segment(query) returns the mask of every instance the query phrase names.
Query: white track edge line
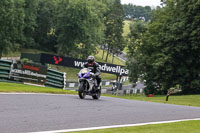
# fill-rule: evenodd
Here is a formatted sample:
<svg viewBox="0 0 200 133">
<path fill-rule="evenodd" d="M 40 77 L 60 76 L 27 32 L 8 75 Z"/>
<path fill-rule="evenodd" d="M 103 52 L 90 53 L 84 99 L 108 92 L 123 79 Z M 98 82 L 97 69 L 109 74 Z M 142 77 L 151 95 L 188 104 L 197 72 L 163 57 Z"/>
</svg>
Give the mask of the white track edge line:
<svg viewBox="0 0 200 133">
<path fill-rule="evenodd" d="M 115 128 L 128 127 L 142 126 L 145 125 L 160 124 L 169 123 L 178 122 L 187 121 L 196 120 L 200 120 L 200 118 L 196 118 L 194 119 L 182 119 L 178 120 L 164 121 L 155 122 L 143 123 L 134 124 L 118 125 L 107 126 L 95 127 L 86 128 L 70 129 L 59 130 L 47 131 L 31 132 L 28 133 L 58 133 L 67 132 L 82 131 L 96 130 L 101 129 Z"/>
</svg>

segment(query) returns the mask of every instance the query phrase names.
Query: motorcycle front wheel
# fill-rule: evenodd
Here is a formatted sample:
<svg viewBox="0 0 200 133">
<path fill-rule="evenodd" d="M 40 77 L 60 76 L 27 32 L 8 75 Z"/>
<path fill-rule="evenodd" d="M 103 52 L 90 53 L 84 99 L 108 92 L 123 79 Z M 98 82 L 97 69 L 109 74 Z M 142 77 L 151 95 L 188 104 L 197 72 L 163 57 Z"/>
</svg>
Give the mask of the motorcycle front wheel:
<svg viewBox="0 0 200 133">
<path fill-rule="evenodd" d="M 78 92 L 80 99 L 84 99 L 86 95 L 84 82 L 81 82 L 79 88 Z"/>
</svg>

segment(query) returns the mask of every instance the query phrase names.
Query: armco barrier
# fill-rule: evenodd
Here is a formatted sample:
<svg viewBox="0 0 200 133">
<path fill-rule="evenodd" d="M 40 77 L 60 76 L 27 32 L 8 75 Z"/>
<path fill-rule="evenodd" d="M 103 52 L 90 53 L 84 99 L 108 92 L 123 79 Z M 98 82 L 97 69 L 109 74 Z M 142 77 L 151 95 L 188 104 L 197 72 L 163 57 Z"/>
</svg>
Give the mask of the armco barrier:
<svg viewBox="0 0 200 133">
<path fill-rule="evenodd" d="M 12 62 L 11 60 L 0 60 L 0 80 L 3 81 L 8 81 L 9 79 L 10 70 Z"/>
<path fill-rule="evenodd" d="M 47 72 L 47 76 L 45 86 L 59 88 L 65 88 L 66 84 L 66 73 L 57 71 L 52 69 L 48 68 Z M 17 81 L 12 81 L 9 77 L 10 72 L 12 63 L 14 61 L 10 60 L 0 60 L 0 81 L 15 82 Z"/>
<path fill-rule="evenodd" d="M 78 82 L 74 82 L 76 81 L 72 82 L 67 82 L 66 85 L 67 88 L 71 88 L 78 87 Z M 104 80 L 106 81 L 102 81 L 102 86 L 106 86 L 113 85 L 113 82 L 117 82 L 115 81 L 108 81 Z M 122 78 L 120 81 L 120 83 L 122 83 L 128 80 L 128 77 L 124 77 L 126 78 Z"/>
<path fill-rule="evenodd" d="M 106 89 L 105 88 L 104 93 L 108 94 L 119 95 L 129 95 L 143 93 L 143 89 L 136 89 L 132 88 L 134 89 L 128 89 L 116 90 L 112 90 Z"/>
<path fill-rule="evenodd" d="M 79 83 L 77 82 L 67 82 L 66 84 L 66 88 L 74 88 L 79 86 Z M 112 85 L 112 82 L 108 81 L 102 81 L 102 86 L 105 86 Z"/>
<path fill-rule="evenodd" d="M 64 72 L 60 72 L 52 69 L 48 69 L 47 74 L 47 76 L 45 86 L 60 88 L 63 88 L 64 89 L 66 85 L 66 73 Z"/>
<path fill-rule="evenodd" d="M 106 87 L 109 85 L 113 85 L 113 82 L 109 81 L 102 81 L 102 93 L 108 94 L 119 95 L 131 95 L 136 94 L 143 93 L 144 89 L 143 91 L 143 88 L 139 88 L 137 87 L 133 88 L 132 85 L 127 85 L 123 86 L 121 90 L 117 89 L 118 90 L 113 90 L 111 86 L 110 87 Z M 77 92 L 78 88 L 78 83 L 76 82 L 68 82 L 70 83 L 66 83 L 66 88 L 64 89 L 69 90 L 76 90 Z M 126 78 L 122 79 L 122 82 L 126 81 L 127 80 L 128 80 L 127 76 Z"/>
</svg>

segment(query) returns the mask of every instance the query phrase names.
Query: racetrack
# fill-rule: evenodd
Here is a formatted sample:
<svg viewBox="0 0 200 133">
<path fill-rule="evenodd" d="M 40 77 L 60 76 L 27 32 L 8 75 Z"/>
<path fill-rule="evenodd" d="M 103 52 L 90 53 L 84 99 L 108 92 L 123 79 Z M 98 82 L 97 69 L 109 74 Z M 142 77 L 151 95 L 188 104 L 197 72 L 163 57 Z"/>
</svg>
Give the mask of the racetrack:
<svg viewBox="0 0 200 133">
<path fill-rule="evenodd" d="M 200 118 L 200 107 L 194 107 L 174 105 L 155 103 L 138 101 L 105 97 L 101 97 L 100 100 L 94 100 L 89 96 L 84 100 L 79 99 L 78 95 L 68 95 L 34 94 L 6 94 L 0 93 L 0 132 L 5 133 L 12 133 L 31 132 L 46 131 L 55 130 L 70 129 L 81 128 L 105 126 L 141 123 L 161 121 L 177 120 L 182 119 L 187 119 Z"/>
</svg>

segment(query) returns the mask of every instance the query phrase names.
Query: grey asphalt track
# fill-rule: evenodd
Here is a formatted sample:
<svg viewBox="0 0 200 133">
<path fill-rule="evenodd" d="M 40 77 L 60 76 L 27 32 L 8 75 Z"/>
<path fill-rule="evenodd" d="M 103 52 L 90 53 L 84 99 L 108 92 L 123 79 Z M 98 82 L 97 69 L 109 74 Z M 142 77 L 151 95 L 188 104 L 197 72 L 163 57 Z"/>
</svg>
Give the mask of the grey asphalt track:
<svg viewBox="0 0 200 133">
<path fill-rule="evenodd" d="M 185 119 L 200 118 L 200 107 L 194 107 L 174 105 L 155 103 L 138 101 L 106 97 L 102 97 L 98 100 L 94 100 L 89 96 L 84 100 L 79 99 L 78 95 L 57 95 L 35 94 L 0 94 L 0 133 L 13 133 L 34 132 L 43 131 L 58 130 L 67 129 L 84 128 L 91 127 L 106 126 L 126 124 L 131 124 L 151 122 L 161 121 L 176 120 Z"/>
</svg>

